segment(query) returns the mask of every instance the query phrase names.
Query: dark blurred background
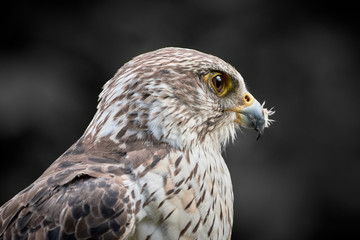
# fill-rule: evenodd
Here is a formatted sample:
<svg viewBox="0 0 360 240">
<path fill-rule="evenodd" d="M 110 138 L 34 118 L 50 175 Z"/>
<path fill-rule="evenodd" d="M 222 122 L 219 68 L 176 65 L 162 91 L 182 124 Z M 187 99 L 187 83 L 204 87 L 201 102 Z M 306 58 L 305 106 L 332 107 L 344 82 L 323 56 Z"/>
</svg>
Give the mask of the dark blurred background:
<svg viewBox="0 0 360 240">
<path fill-rule="evenodd" d="M 239 132 L 237 141 L 223 153 L 232 174 L 235 196 L 235 214 L 233 239 L 256 240 L 317 239 L 348 239 L 359 235 L 360 203 L 360 166 L 358 137 L 359 129 L 359 29 L 356 1 L 260 0 L 222 1 L 85 1 L 54 1 L 42 3 L 12 1 L 2 6 L 0 18 L 0 138 L 1 144 L 0 205 L 31 183 L 62 153 L 81 136 L 95 112 L 97 97 L 103 84 L 127 61 L 138 54 L 166 46 L 178 46 L 192 48 L 221 57 L 236 67 L 246 80 L 249 89 L 259 101 L 266 100 L 266 107 L 276 107 L 275 123 L 258 142 L 255 133 L 245 130 Z"/>
</svg>

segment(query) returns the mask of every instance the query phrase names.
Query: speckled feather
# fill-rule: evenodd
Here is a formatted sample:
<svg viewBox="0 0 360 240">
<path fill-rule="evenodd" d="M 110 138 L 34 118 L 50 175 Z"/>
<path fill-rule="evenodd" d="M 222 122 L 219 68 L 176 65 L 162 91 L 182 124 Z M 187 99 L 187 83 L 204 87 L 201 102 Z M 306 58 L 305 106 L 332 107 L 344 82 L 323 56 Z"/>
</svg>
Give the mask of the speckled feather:
<svg viewBox="0 0 360 240">
<path fill-rule="evenodd" d="M 221 155 L 221 148 L 234 136 L 238 124 L 234 121 L 237 113 L 225 111 L 239 103 L 240 96 L 247 91 L 241 75 L 231 66 L 219 58 L 193 50 L 177 48 L 165 48 L 138 56 L 120 68 L 114 77 L 105 84 L 95 116 L 82 137 L 50 166 L 34 183 L 19 193 L 0 208 L 0 239 L 200 239 L 230 239 L 233 219 L 233 195 L 230 174 Z M 228 73 L 233 78 L 234 90 L 222 98 L 217 97 L 202 77 L 209 71 L 219 71 Z"/>
</svg>

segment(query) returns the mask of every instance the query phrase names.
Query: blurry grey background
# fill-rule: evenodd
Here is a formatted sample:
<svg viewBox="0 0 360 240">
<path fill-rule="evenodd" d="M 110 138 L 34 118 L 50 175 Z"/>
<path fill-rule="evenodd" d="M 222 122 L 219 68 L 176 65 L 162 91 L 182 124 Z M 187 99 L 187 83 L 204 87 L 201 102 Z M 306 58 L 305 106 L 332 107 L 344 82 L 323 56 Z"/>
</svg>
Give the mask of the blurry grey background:
<svg viewBox="0 0 360 240">
<path fill-rule="evenodd" d="M 53 1 L 41 4 L 13 1 L 2 7 L 0 49 L 0 138 L 1 144 L 0 205 L 32 182 L 83 133 L 95 112 L 97 97 L 103 84 L 127 61 L 138 54 L 166 46 L 178 46 L 192 48 L 221 57 L 236 67 L 246 80 L 249 89 L 259 101 L 266 100 L 266 107 L 275 106 L 274 124 L 259 141 L 255 141 L 256 133 L 245 130 L 239 132 L 237 141 L 223 153 L 232 174 L 235 196 L 235 215 L 233 239 L 255 240 L 310 239 L 346 239 L 359 233 L 360 203 L 360 166 L 358 137 L 359 133 L 359 29 L 356 2 L 344 1 L 339 2 L 295 0 L 187 1 L 135 1 Z"/>
</svg>

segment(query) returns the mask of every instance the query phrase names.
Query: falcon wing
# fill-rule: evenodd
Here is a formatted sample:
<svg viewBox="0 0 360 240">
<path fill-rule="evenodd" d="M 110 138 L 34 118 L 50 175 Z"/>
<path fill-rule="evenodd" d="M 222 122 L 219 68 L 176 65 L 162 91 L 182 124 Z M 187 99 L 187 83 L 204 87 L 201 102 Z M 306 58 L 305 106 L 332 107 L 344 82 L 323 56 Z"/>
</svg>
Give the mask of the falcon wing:
<svg viewBox="0 0 360 240">
<path fill-rule="evenodd" d="M 110 239 L 124 239 L 133 232 L 135 219 L 135 207 L 134 200 L 127 186 L 124 185 L 122 178 L 126 180 L 129 170 L 122 167 L 121 157 L 116 160 L 103 157 L 90 157 L 78 148 L 72 148 L 49 167 L 40 178 L 13 198 L 0 208 L 0 239 L 72 239 L 76 238 L 81 239 L 95 238 Z"/>
<path fill-rule="evenodd" d="M 6 204 L 3 209 L 2 216 L 7 215 L 11 217 L 7 218 L 2 218 L 0 223 L 1 231 L 0 235 L 7 239 L 21 239 L 25 238 L 34 239 L 84 239 L 101 237 L 104 239 L 121 239 L 127 236 L 132 230 L 134 223 L 133 207 L 126 189 L 121 187 L 119 184 L 107 178 L 97 178 L 86 175 L 81 175 L 64 185 L 52 187 L 48 187 L 34 186 L 32 190 L 37 190 L 35 195 L 27 203 L 23 202 L 26 193 L 24 192 Z M 12 214 L 7 214 L 12 210 Z"/>
</svg>

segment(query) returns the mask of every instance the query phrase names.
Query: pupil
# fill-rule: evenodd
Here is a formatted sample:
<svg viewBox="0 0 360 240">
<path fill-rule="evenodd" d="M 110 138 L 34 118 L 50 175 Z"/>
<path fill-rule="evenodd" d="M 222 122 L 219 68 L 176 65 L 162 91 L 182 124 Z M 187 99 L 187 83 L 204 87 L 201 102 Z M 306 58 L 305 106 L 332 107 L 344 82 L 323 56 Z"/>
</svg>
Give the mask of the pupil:
<svg viewBox="0 0 360 240">
<path fill-rule="evenodd" d="M 220 76 L 216 76 L 215 81 L 215 85 L 217 89 L 221 89 L 222 87 L 222 80 Z"/>
</svg>

